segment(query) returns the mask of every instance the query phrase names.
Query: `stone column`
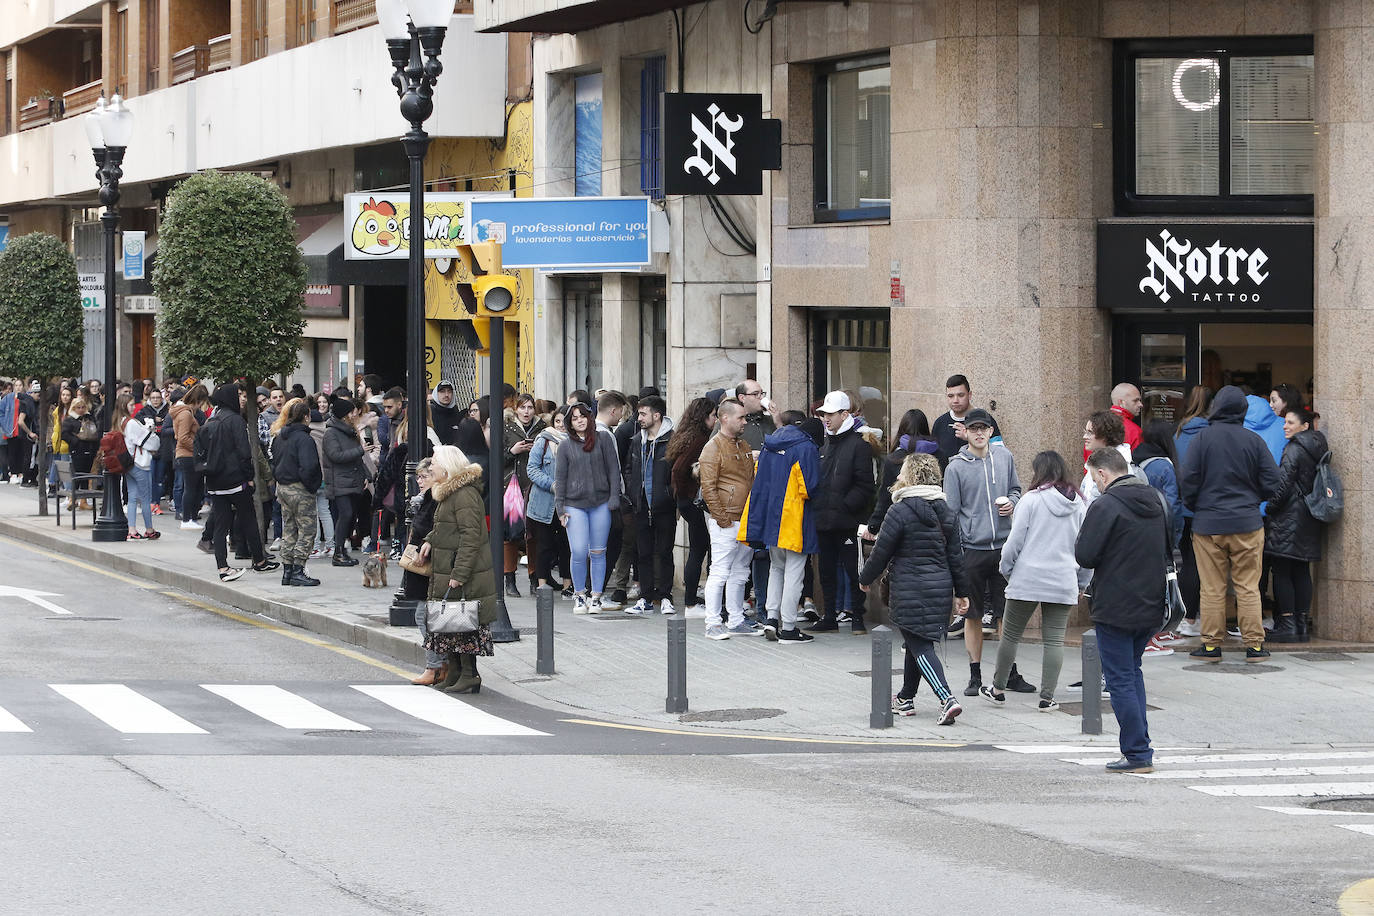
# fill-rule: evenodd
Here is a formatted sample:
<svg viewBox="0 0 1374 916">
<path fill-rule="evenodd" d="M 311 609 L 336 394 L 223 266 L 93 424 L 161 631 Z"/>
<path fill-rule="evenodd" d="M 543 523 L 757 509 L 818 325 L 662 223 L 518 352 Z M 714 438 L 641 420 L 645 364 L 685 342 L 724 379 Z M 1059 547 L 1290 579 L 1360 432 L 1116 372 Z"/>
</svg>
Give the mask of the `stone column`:
<svg viewBox="0 0 1374 916">
<path fill-rule="evenodd" d="M 607 273 L 602 275 L 602 387 L 616 389 L 628 394 L 637 394 L 640 387 L 649 382 L 641 380 L 640 357 L 640 316 L 638 274 Z"/>
<path fill-rule="evenodd" d="M 1317 635 L 1323 638 L 1374 641 L 1374 564 L 1372 559 L 1374 508 L 1369 497 L 1374 484 L 1374 454 L 1368 444 L 1374 421 L 1366 380 L 1374 381 L 1374 275 L 1361 269 L 1364 256 L 1374 253 L 1374 189 L 1367 178 L 1374 161 L 1374 101 L 1368 96 L 1367 81 L 1374 77 L 1374 1 L 1361 0 L 1342 4 L 1317 4 L 1315 35 L 1315 93 L 1317 101 L 1317 139 L 1315 191 L 1316 239 L 1315 367 L 1314 400 L 1345 487 L 1345 510 L 1342 520 L 1328 528 L 1324 559 L 1317 567 Z"/>
</svg>

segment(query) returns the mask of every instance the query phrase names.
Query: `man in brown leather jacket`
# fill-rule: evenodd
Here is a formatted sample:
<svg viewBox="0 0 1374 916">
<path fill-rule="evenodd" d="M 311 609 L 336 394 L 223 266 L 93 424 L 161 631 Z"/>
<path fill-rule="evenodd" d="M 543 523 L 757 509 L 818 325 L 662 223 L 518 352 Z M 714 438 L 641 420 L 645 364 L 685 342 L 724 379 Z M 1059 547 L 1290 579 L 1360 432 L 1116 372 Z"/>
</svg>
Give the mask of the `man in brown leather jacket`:
<svg viewBox="0 0 1374 916">
<path fill-rule="evenodd" d="M 707 526 L 711 540 L 711 565 L 706 587 L 706 636 L 713 639 L 728 639 L 731 635 L 746 636 L 765 635 L 765 628 L 744 620 L 744 590 L 749 577 L 753 552 L 748 544 L 737 541 L 739 525 L 754 478 L 755 465 L 752 447 L 741 435 L 747 420 L 747 410 L 737 399 L 722 400 L 717 409 L 719 430 L 703 448 L 698 464 L 702 498 L 708 511 Z M 721 624 L 722 591 L 729 618 L 728 624 Z"/>
</svg>

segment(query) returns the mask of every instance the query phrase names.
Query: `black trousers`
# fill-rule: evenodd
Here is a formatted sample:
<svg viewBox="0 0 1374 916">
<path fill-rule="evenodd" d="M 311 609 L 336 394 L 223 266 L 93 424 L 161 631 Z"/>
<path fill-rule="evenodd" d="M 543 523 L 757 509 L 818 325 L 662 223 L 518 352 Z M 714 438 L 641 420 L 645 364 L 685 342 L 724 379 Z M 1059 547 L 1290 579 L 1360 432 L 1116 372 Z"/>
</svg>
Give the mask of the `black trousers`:
<svg viewBox="0 0 1374 916">
<path fill-rule="evenodd" d="M 821 530 L 818 534 L 820 573 L 820 586 L 824 594 L 824 620 L 834 622 L 843 605 L 839 592 L 839 572 L 843 569 L 848 581 L 850 592 L 849 608 L 853 617 L 860 618 L 866 613 L 865 596 L 859 587 L 858 562 L 858 547 L 855 527 L 850 528 Z"/>
<path fill-rule="evenodd" d="M 1290 614 L 1296 611 L 1308 612 L 1311 607 L 1313 589 L 1309 562 L 1280 557 L 1272 557 L 1272 583 L 1278 614 Z"/>
<path fill-rule="evenodd" d="M 182 474 L 183 488 L 183 520 L 198 521 L 204 500 L 204 476 L 194 470 L 194 458 L 187 457 L 174 459 L 176 472 Z"/>
<path fill-rule="evenodd" d="M 569 567 L 570 552 L 565 529 L 559 520 L 547 523 L 526 517 L 526 526 L 534 536 L 536 546 L 534 573 L 537 580 L 546 580 L 557 589 L 570 578 Z M 561 578 L 554 577 L 555 570 L 559 573 Z"/>
<path fill-rule="evenodd" d="M 969 585 L 970 613 L 976 619 L 990 612 L 995 619 L 1002 617 L 1005 600 L 1006 581 L 999 571 L 1001 553 L 1000 549 L 994 550 L 965 549 L 963 554 L 965 570 Z"/>
<path fill-rule="evenodd" d="M 346 550 L 349 538 L 358 520 L 359 502 L 358 498 L 359 494 L 344 494 L 334 497 L 331 501 L 335 516 L 335 538 L 336 552 Z"/>
<path fill-rule="evenodd" d="M 898 696 L 907 699 L 914 698 L 922 678 L 928 682 L 942 703 L 950 698 L 951 693 L 941 661 L 935 650 L 934 642 L 905 629 L 898 628 L 905 645 L 903 677 L 903 685 Z"/>
<path fill-rule="evenodd" d="M 1200 577 L 1194 552 L 1192 536 L 1192 518 L 1185 518 L 1179 546 L 1182 564 L 1178 571 L 1178 583 L 1185 603 L 1187 619 L 1197 620 L 1200 611 Z"/>
<path fill-rule="evenodd" d="M 7 441 L 8 459 L 8 473 L 12 475 L 21 475 L 25 482 L 33 479 L 29 467 L 29 460 L 33 444 L 22 431 Z"/>
<path fill-rule="evenodd" d="M 684 569 L 685 601 L 687 606 L 703 603 L 699 588 L 703 567 L 710 556 L 711 542 L 704 510 L 690 502 L 680 502 L 678 505 L 682 518 L 687 522 L 688 548 Z"/>
<path fill-rule="evenodd" d="M 211 498 L 214 524 L 212 537 L 215 558 L 218 568 L 222 569 L 228 566 L 227 538 L 232 527 L 245 541 L 244 545 L 255 563 L 261 562 L 265 557 L 255 518 L 252 492 L 242 489 L 235 493 L 224 495 L 215 494 Z"/>
<path fill-rule="evenodd" d="M 671 599 L 675 568 L 673 550 L 678 516 L 674 510 L 650 514 L 647 510 L 639 510 L 636 522 L 638 568 L 641 597 L 649 601 Z"/>
</svg>

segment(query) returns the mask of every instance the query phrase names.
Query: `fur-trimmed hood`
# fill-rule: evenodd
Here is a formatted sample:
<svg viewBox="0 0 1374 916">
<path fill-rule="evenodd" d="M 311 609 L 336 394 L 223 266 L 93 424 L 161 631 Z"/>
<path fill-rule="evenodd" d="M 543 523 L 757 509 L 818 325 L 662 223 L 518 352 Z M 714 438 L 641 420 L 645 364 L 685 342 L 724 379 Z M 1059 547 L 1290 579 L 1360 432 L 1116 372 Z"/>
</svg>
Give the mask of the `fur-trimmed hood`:
<svg viewBox="0 0 1374 916">
<path fill-rule="evenodd" d="M 482 467 L 474 463 L 470 463 L 456 474 L 434 484 L 431 489 L 432 494 L 436 502 L 441 502 L 462 487 L 481 480 L 483 473 Z"/>
</svg>

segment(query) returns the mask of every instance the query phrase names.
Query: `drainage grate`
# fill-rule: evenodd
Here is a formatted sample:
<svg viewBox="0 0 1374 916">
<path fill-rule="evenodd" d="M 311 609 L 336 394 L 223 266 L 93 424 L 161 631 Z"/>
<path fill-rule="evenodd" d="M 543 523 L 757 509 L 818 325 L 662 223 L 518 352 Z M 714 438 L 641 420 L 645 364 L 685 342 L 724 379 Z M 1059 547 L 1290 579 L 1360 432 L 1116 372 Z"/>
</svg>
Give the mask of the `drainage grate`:
<svg viewBox="0 0 1374 916">
<path fill-rule="evenodd" d="M 511 681 L 515 684 L 522 684 L 541 683 L 553 680 L 555 679 L 550 676 L 537 676 Z"/>
<path fill-rule="evenodd" d="M 1307 803 L 1307 807 L 1319 810 L 1328 810 L 1355 813 L 1374 813 L 1374 796 L 1354 796 L 1350 797 L 1326 798 L 1317 799 Z"/>
<path fill-rule="evenodd" d="M 44 618 L 45 620 L 62 621 L 118 621 L 123 619 L 118 617 L 98 616 L 61 615 L 59 616 L 52 616 Z"/>
<path fill-rule="evenodd" d="M 1355 656 L 1346 653 L 1338 652 L 1304 652 L 1300 653 L 1291 653 L 1291 657 L 1306 661 L 1315 662 L 1350 662 L 1356 660 Z"/>
<path fill-rule="evenodd" d="M 1233 674 L 1258 674 L 1278 672 L 1284 670 L 1283 666 L 1261 663 L 1233 662 L 1220 662 L 1185 665 L 1183 670 L 1201 672 L 1215 672 Z"/>
<path fill-rule="evenodd" d="M 652 619 L 651 617 L 634 615 L 626 613 L 622 611 L 616 612 L 604 612 L 593 615 L 587 615 L 588 619 L 600 621 L 643 620 Z"/>
<path fill-rule="evenodd" d="M 731 709 L 711 710 L 687 713 L 679 717 L 679 721 L 684 723 L 697 722 L 731 722 L 762 719 L 777 717 L 785 714 L 785 710 L 770 708 L 733 708 Z"/>
</svg>

